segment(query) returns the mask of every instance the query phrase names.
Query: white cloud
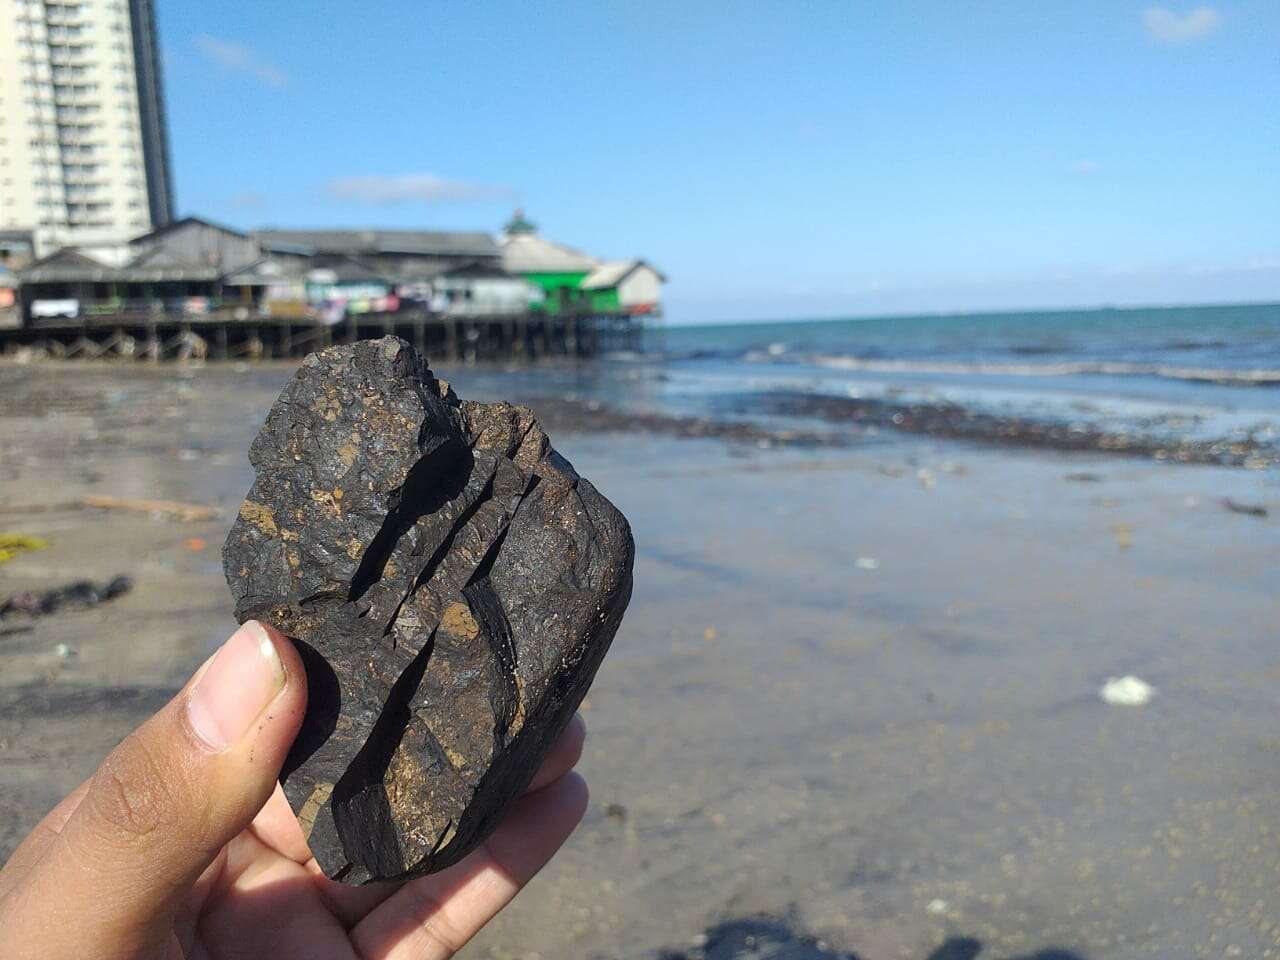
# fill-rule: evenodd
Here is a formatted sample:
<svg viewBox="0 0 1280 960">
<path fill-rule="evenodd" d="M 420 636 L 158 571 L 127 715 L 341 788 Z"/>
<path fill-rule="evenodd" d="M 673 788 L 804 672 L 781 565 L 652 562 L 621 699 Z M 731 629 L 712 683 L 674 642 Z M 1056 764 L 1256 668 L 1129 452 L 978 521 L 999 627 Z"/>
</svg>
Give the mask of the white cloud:
<svg viewBox="0 0 1280 960">
<path fill-rule="evenodd" d="M 1217 30 L 1221 23 L 1221 16 L 1215 8 L 1203 6 L 1192 9 L 1184 14 L 1179 14 L 1167 8 L 1161 7 L 1150 7 L 1143 12 L 1143 23 L 1148 33 L 1155 39 L 1163 43 L 1178 44 L 1191 42 L 1205 37 Z"/>
<path fill-rule="evenodd" d="M 392 176 L 358 176 L 334 179 L 325 184 L 325 192 L 334 198 L 371 204 L 392 205 L 415 202 L 438 203 L 513 199 L 515 194 L 510 188 L 446 179 L 427 172 Z"/>
<path fill-rule="evenodd" d="M 1237 274 L 1280 273 L 1280 256 L 1259 255 L 1231 263 L 1196 263 L 1188 266 L 1185 272 L 1190 276 L 1216 276 Z"/>
<path fill-rule="evenodd" d="M 1083 159 L 1071 164 L 1070 171 L 1075 174 L 1085 176 L 1096 174 L 1102 169 L 1101 164 L 1095 161 L 1087 159 Z"/>
<path fill-rule="evenodd" d="M 245 75 L 271 87 L 285 87 L 289 81 L 288 75 L 280 68 L 266 60 L 249 48 L 239 43 L 207 35 L 197 35 L 194 40 L 197 46 L 208 61 L 229 71 Z"/>
</svg>

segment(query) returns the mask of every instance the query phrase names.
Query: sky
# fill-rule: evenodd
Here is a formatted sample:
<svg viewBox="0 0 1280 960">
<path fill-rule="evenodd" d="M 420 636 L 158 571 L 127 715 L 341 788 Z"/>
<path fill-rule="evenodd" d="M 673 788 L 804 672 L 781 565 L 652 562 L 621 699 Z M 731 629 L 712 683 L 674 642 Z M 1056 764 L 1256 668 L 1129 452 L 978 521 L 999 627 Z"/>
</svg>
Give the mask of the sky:
<svg viewBox="0 0 1280 960">
<path fill-rule="evenodd" d="M 667 276 L 666 311 L 674 323 L 1122 304 L 1280 301 L 1280 1 L 1156 4 L 1118 0 L 778 2 L 477 0 L 473 2 L 157 0 L 178 209 L 236 226 L 376 226 L 497 231 L 517 205 L 553 239 L 607 258 L 644 257 Z"/>
</svg>

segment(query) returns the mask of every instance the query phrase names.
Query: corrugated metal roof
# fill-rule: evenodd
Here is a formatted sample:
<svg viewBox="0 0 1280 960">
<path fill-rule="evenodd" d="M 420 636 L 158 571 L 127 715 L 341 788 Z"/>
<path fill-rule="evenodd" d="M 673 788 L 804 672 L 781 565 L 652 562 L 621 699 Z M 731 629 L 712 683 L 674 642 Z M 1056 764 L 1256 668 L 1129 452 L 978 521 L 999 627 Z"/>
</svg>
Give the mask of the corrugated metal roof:
<svg viewBox="0 0 1280 960">
<path fill-rule="evenodd" d="M 64 248 L 18 271 L 23 284 L 67 282 L 154 282 L 200 280 L 216 280 L 222 272 L 216 267 L 196 264 L 130 265 L 116 266 L 100 261 L 72 248 Z"/>
<path fill-rule="evenodd" d="M 102 266 L 98 267 L 75 267 L 67 265 L 52 265 L 48 267 L 20 271 L 22 284 L 73 282 L 90 282 L 156 283 L 189 281 L 213 281 L 219 278 L 221 272 L 212 268 L 139 268 Z"/>
<path fill-rule="evenodd" d="M 244 239 L 247 235 L 239 230 L 195 216 L 186 216 L 155 228 L 130 240 L 130 245 L 139 245 L 151 242 L 177 229 L 194 223 Z"/>
<path fill-rule="evenodd" d="M 383 271 L 372 265 L 353 257 L 337 255 L 322 255 L 314 258 L 307 263 L 306 278 L 310 281 L 354 284 L 359 283 L 386 283 L 390 280 Z M 327 279 L 320 279 L 322 272 Z"/>
<path fill-rule="evenodd" d="M 264 257 L 223 276 L 223 283 L 228 286 L 261 286 L 301 279 L 304 272 L 293 263 L 278 261 L 268 257 Z"/>
<path fill-rule="evenodd" d="M 403 230 L 289 230 L 263 229 L 252 234 L 266 249 L 293 252 L 346 254 L 406 254 L 460 256 L 497 256 L 499 251 L 494 239 L 488 234 L 480 232 L 413 231 Z"/>
<path fill-rule="evenodd" d="M 386 258 L 378 263 L 378 267 L 388 277 L 402 283 L 417 283 L 429 281 L 461 265 L 465 266 L 474 262 L 474 258 L 463 259 L 422 256 L 399 256 Z M 483 259 L 496 262 L 496 257 L 488 257 Z"/>
<path fill-rule="evenodd" d="M 520 233 L 504 236 L 501 241 L 503 264 L 510 273 L 541 273 L 586 272 L 593 270 L 600 263 L 598 259 L 580 251 L 545 239 L 534 234 Z"/>
<path fill-rule="evenodd" d="M 581 283 L 582 289 L 605 289 L 614 287 L 641 262 L 636 260 L 616 261 L 603 263 L 588 275 Z"/>
<path fill-rule="evenodd" d="M 581 289 L 608 289 L 616 286 L 620 283 L 634 270 L 643 267 L 653 270 L 661 280 L 665 281 L 665 277 L 658 271 L 645 261 L 640 259 L 606 262 L 601 264 L 584 279 L 581 284 Z"/>
</svg>

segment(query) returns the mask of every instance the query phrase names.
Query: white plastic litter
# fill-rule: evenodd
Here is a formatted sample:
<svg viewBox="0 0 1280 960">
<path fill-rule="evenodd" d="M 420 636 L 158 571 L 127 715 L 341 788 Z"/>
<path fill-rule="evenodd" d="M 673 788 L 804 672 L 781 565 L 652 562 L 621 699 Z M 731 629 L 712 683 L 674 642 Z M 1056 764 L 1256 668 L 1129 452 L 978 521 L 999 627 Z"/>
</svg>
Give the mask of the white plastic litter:
<svg viewBox="0 0 1280 960">
<path fill-rule="evenodd" d="M 1154 687 L 1132 674 L 1117 678 L 1109 677 L 1100 690 L 1099 695 L 1104 702 L 1111 705 L 1128 706 L 1141 706 L 1147 704 L 1156 692 Z"/>
<path fill-rule="evenodd" d="M 858 557 L 855 562 L 855 566 L 859 569 L 866 570 L 877 570 L 880 564 L 878 560 L 872 557 Z"/>
</svg>

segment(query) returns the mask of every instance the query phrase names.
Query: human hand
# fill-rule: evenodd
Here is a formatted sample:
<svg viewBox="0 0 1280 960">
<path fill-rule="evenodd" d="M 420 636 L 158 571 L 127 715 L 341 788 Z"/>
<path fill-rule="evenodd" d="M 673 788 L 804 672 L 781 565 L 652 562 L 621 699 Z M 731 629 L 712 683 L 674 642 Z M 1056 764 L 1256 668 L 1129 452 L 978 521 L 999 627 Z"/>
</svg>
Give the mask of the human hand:
<svg viewBox="0 0 1280 960">
<path fill-rule="evenodd" d="M 275 631 L 251 622 L 240 628 L 170 703 L 123 741 L 91 777 L 42 820 L 0 871 L 0 940 L 6 960 L 84 960 L 150 960 L 305 957 L 314 960 L 422 960 L 448 957 L 476 933 L 547 862 L 579 822 L 587 802 L 585 782 L 571 770 L 581 753 L 586 728 L 576 716 L 521 799 L 487 841 L 452 868 L 400 885 L 345 886 L 324 877 L 276 780 L 302 719 L 306 701 L 304 668 L 292 644 Z"/>
</svg>

